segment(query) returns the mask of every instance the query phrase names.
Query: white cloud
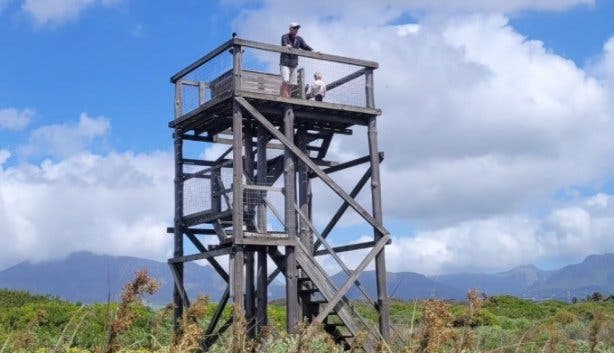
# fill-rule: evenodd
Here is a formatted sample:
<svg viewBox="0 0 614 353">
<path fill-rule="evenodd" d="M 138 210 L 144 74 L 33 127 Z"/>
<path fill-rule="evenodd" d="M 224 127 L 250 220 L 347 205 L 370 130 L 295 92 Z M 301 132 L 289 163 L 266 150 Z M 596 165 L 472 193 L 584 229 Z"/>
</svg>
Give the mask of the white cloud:
<svg viewBox="0 0 614 353">
<path fill-rule="evenodd" d="M 293 3 L 293 11 L 285 11 L 286 2 L 282 0 L 265 0 L 254 10 L 245 10 L 235 21 L 235 26 L 242 30 L 238 34 L 247 33 L 255 33 L 255 31 L 245 29 L 251 27 L 252 23 L 244 23 L 245 17 L 252 18 L 257 17 L 263 22 L 270 23 L 271 29 L 279 31 L 287 30 L 287 24 L 293 21 L 298 21 L 304 28 L 317 19 L 326 26 L 331 23 L 340 22 L 351 26 L 342 32 L 352 33 L 351 29 L 358 26 L 383 25 L 395 20 L 406 13 L 425 13 L 429 15 L 447 16 L 451 14 L 479 12 L 492 13 L 515 13 L 526 10 L 551 11 L 563 11 L 578 6 L 594 6 L 595 0 L 439 0 L 387 0 L 375 2 L 368 0 L 338 1 L 317 0 Z M 226 0 L 225 2 L 238 7 L 250 8 L 242 5 L 255 2 L 250 0 Z M 276 43 L 280 38 L 274 37 Z"/>
<path fill-rule="evenodd" d="M 46 0 L 25 0 L 22 5 L 22 10 L 34 20 L 35 24 L 43 26 L 53 24 L 59 24 L 76 19 L 87 9 L 95 5 L 109 6 L 119 2 L 122 0 L 56 0 L 52 1 Z"/>
<path fill-rule="evenodd" d="M 398 219 L 419 225 L 424 230 L 413 237 L 402 237 L 397 240 L 401 254 L 416 252 L 417 260 L 408 262 L 427 272 L 471 268 L 500 268 L 556 255 L 554 251 L 536 249 L 527 252 L 537 239 L 542 244 L 557 244 L 558 251 L 585 255 L 592 251 L 614 251 L 614 244 L 604 241 L 604 234 L 578 209 L 547 210 L 556 203 L 554 194 L 581 186 L 593 186 L 612 179 L 614 172 L 609 161 L 614 153 L 614 141 L 610 135 L 614 128 L 614 108 L 609 101 L 611 87 L 565 58 L 550 52 L 542 42 L 529 40 L 516 32 L 502 15 L 426 15 L 419 23 L 402 26 L 388 26 L 386 22 L 405 8 L 428 7 L 427 2 L 405 2 L 406 6 L 387 6 L 394 2 L 356 6 L 341 2 L 325 2 L 317 10 L 299 5 L 301 34 L 311 46 L 323 52 L 379 61 L 380 67 L 375 74 L 376 104 L 384 111 L 378 126 L 380 146 L 387 153 L 383 168 L 383 200 L 387 219 Z M 284 12 L 280 2 L 268 0 L 262 8 L 243 12 L 235 21 L 237 33 L 252 33 L 251 39 L 277 43 L 291 15 Z M 512 11 L 527 9 L 561 10 L 570 6 L 592 2 L 519 1 L 503 2 L 470 1 L 457 3 L 465 10 Z M 352 137 L 336 140 L 332 158 L 364 155 L 366 151 L 366 134 L 358 127 Z M 315 185 L 315 197 L 326 212 L 335 203 Z M 333 176 L 349 189 L 360 173 Z M 494 257 L 509 245 L 512 250 L 499 267 Z M 528 216 L 537 210 L 551 214 L 547 220 Z M 605 44 L 602 68 L 611 57 L 610 44 Z M 441 1 L 428 3 L 435 7 L 452 4 Z M 392 268 L 412 269 L 396 264 Z M 584 241 L 583 246 L 574 246 L 579 240 Z M 303 65 L 313 65 L 305 59 Z"/>
<path fill-rule="evenodd" d="M 16 131 L 26 128 L 35 114 L 35 110 L 27 108 L 20 110 L 13 108 L 6 108 L 4 109 L 0 109 L 0 129 L 4 129 Z"/>
<path fill-rule="evenodd" d="M 0 170 L 0 264 L 1 268 L 25 259 L 35 261 L 62 257 L 72 252 L 81 250 L 118 255 L 128 255 L 163 260 L 168 257 L 172 242 L 165 230 L 172 222 L 173 208 L 172 193 L 173 183 L 172 154 L 164 152 L 137 154 L 127 152 L 102 155 L 83 153 L 57 162 L 45 161 L 38 165 L 25 164 Z"/>
<path fill-rule="evenodd" d="M 21 154 L 26 157 L 40 155 L 64 158 L 85 151 L 92 146 L 92 143 L 104 137 L 110 129 L 110 120 L 103 116 L 95 117 L 91 117 L 86 113 L 81 113 L 77 124 L 65 124 L 49 125 L 38 128 L 31 132 L 28 143 L 20 148 Z"/>
<path fill-rule="evenodd" d="M 461 11 L 483 11 L 507 13 L 525 10 L 537 10 L 560 11 L 565 10 L 578 5 L 594 5 L 595 0 L 542 0 L 538 1 L 530 0 L 469 0 L 462 1 L 447 0 L 416 0 L 412 1 L 398 1 L 404 3 L 414 9 L 424 9 L 434 11 L 444 11 L 448 12 Z"/>
<path fill-rule="evenodd" d="M 4 149 L 0 149 L 0 166 L 6 162 L 11 156 L 11 154 L 8 150 Z"/>
<path fill-rule="evenodd" d="M 573 205 L 554 209 L 543 219 L 522 215 L 498 216 L 462 222 L 455 225 L 434 230 L 420 232 L 410 237 L 395 237 L 392 244 L 387 247 L 388 268 L 392 271 L 415 271 L 430 274 L 438 274 L 462 271 L 489 271 L 506 270 L 516 265 L 547 261 L 567 263 L 581 261 L 585 255 L 605 252 L 614 250 L 614 239 L 611 235 L 614 230 L 614 206 L 604 206 L 604 202 L 613 199 L 613 195 L 599 194 L 579 201 Z M 594 205 L 595 197 L 601 200 L 599 205 Z"/>
</svg>

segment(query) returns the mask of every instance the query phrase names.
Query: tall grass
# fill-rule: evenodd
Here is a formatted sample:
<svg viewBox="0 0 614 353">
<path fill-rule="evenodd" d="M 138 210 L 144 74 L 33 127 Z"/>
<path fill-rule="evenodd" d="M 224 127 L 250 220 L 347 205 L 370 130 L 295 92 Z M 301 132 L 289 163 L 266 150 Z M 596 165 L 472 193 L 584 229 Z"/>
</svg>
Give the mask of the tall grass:
<svg viewBox="0 0 614 353">
<path fill-rule="evenodd" d="M 466 302 L 461 304 L 439 300 L 416 301 L 404 304 L 403 311 L 409 320 L 406 327 L 396 327 L 396 334 L 392 341 L 378 347 L 378 353 L 608 353 L 614 353 L 614 306 L 610 304 L 584 303 L 576 305 L 523 302 L 517 299 L 504 297 L 486 298 L 476 291 L 470 291 Z M 112 316 L 104 315 L 107 306 L 73 306 L 72 315 L 57 332 L 53 340 L 43 339 L 43 334 L 53 318 L 51 313 L 38 308 L 22 327 L 6 333 L 0 343 L 0 353 L 87 353 L 129 353 L 195 353 L 201 351 L 204 332 L 212 313 L 213 304 L 205 297 L 199 297 L 186 309 L 180 321 L 181 335 L 171 339 L 173 306 L 169 305 L 157 311 L 145 310 L 141 303 L 143 295 L 156 293 L 160 285 L 144 271 L 138 271 L 133 280 L 123 288 L 121 303 L 110 305 Z M 248 337 L 249 328 L 245 320 L 239 319 L 217 341 L 209 351 L 215 353 L 341 353 L 344 347 L 336 344 L 322 326 L 302 323 L 295 334 L 288 334 L 277 326 L 267 326 L 254 338 Z M 97 319 L 106 329 L 94 346 L 83 346 L 82 336 L 88 334 Z M 366 333 L 360 333 L 350 342 L 349 352 L 361 353 L 368 337 Z M 375 315 L 361 308 L 367 322 L 376 325 Z M 228 309 L 223 316 L 233 315 Z"/>
</svg>

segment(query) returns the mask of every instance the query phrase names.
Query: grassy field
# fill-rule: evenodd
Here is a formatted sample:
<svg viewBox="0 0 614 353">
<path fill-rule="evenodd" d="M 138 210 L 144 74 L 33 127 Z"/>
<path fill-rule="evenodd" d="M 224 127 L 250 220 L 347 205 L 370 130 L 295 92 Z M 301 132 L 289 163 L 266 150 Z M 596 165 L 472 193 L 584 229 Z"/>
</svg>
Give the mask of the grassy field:
<svg viewBox="0 0 614 353">
<path fill-rule="evenodd" d="M 485 352 L 518 353 L 591 352 L 614 353 L 614 301 L 597 297 L 572 304 L 556 301 L 534 302 L 507 296 L 485 298 L 472 291 L 466 302 L 460 303 L 432 300 L 416 302 L 391 301 L 391 316 L 394 327 L 394 338 L 390 344 L 381 346 L 381 352 L 455 352 Z M 27 352 L 68 352 L 72 353 L 91 352 L 109 353 L 114 352 L 171 352 L 198 352 L 198 341 L 215 307 L 204 298 L 198 298 L 187 311 L 183 323 L 184 335 L 173 344 L 171 323 L 172 307 L 153 309 L 141 304 L 142 295 L 157 291 L 157 283 L 143 272 L 138 274 L 134 282 L 125 286 L 121 303 L 84 305 L 66 302 L 53 297 L 32 295 L 24 292 L 0 290 L 0 353 Z M 246 339 L 244 322 L 231 327 L 211 351 L 216 352 L 342 352 L 341 347 L 335 345 L 319 327 L 303 326 L 298 334 L 289 336 L 284 333 L 285 313 L 283 306 L 271 304 L 269 311 L 271 327 L 254 341 Z M 354 302 L 357 309 L 364 318 L 376 325 L 376 314 L 361 302 Z M 353 351 L 359 352 L 360 336 Z M 226 308 L 225 317 L 230 317 L 231 308 Z"/>
</svg>

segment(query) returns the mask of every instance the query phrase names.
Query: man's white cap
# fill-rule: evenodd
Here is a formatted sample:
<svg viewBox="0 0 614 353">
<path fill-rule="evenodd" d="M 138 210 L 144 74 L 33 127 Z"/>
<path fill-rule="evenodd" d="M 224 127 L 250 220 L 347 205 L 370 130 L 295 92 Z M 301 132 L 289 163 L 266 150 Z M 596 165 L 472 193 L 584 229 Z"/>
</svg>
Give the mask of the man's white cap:
<svg viewBox="0 0 614 353">
<path fill-rule="evenodd" d="M 300 28 L 300 24 L 297 22 L 292 22 L 289 24 L 289 28 L 298 27 Z"/>
</svg>

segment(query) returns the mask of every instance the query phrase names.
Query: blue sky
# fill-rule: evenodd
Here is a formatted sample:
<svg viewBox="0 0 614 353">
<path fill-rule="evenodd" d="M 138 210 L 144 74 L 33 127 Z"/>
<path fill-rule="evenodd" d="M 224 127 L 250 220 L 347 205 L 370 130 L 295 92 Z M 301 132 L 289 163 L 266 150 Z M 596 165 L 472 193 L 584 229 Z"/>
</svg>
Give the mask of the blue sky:
<svg viewBox="0 0 614 353">
<path fill-rule="evenodd" d="M 168 77 L 224 41 L 235 31 L 243 38 L 275 43 L 291 19 L 303 23 L 302 34 L 316 50 L 380 61 L 381 69 L 376 72 L 376 102 L 384 111 L 380 128 L 387 159 L 384 171 L 386 218 L 396 241 L 389 257 L 391 269 L 436 273 L 464 270 L 495 271 L 530 262 L 549 267 L 580 260 L 593 252 L 614 251 L 614 242 L 607 236 L 614 213 L 609 207 L 614 175 L 606 161 L 613 149 L 606 132 L 612 117 L 612 58 L 606 44 L 614 34 L 614 3 L 603 1 L 575 0 L 464 2 L 391 1 L 381 5 L 360 1 L 350 8 L 344 3 L 315 2 L 295 5 L 298 18 L 283 12 L 279 1 L 184 1 L 82 0 L 76 1 L 0 0 L 0 151 L 0 244 L 8 244 L 0 268 L 22 260 L 38 260 L 64 256 L 71 251 L 85 250 L 163 259 L 171 249 L 162 231 L 172 218 L 172 179 L 171 130 L 166 127 L 173 114 L 173 88 Z M 360 142 L 349 140 L 334 144 L 333 153 L 340 157 Z M 370 234 L 349 221 L 340 238 Z M 51 245 L 34 258 L 29 250 L 42 241 Z M 8 247 L 14 234 L 26 234 L 14 248 Z M 494 261 L 503 247 L 511 254 L 501 261 Z M 463 242 L 486 244 L 475 249 L 464 247 Z M 490 233 L 502 240 L 488 244 Z"/>
</svg>

